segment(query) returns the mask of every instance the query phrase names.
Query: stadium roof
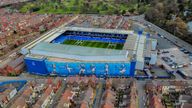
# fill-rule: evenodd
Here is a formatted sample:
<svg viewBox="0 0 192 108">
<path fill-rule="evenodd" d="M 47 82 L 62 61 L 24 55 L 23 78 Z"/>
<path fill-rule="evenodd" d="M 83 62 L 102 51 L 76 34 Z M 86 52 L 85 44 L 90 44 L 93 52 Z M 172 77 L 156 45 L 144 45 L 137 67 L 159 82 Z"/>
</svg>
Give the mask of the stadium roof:
<svg viewBox="0 0 192 108">
<path fill-rule="evenodd" d="M 96 28 L 90 28 L 76 27 L 65 27 L 65 30 L 78 31 L 94 32 L 109 33 L 124 34 L 132 34 L 135 32 L 132 30 L 124 30 L 110 29 Z"/>
<path fill-rule="evenodd" d="M 126 50 L 136 50 L 137 41 L 138 37 L 135 33 L 134 35 L 128 36 L 124 45 L 123 49 Z"/>
<path fill-rule="evenodd" d="M 108 49 L 98 48 L 86 47 L 70 45 L 56 44 L 49 43 L 43 42 L 39 43 L 35 46 L 35 47 L 31 49 L 31 54 L 43 55 L 46 56 L 62 58 L 72 59 L 76 60 L 87 61 L 128 61 L 128 51 L 126 50 L 120 50 Z"/>
<path fill-rule="evenodd" d="M 121 30 L 109 29 L 95 28 L 91 28 L 75 27 L 69 27 L 61 26 L 58 28 L 54 28 L 54 29 L 47 32 L 38 38 L 26 45 L 21 49 L 21 53 L 24 54 L 30 53 L 29 52 L 29 50 L 35 46 L 37 44 L 41 42 L 50 42 L 57 37 L 63 33 L 67 30 L 76 31 L 94 32 L 109 33 L 125 34 L 134 34 L 134 31 L 132 30 Z"/>
<path fill-rule="evenodd" d="M 134 34 L 134 31 L 132 30 L 123 30 L 109 29 L 95 28 L 90 28 L 76 27 L 64 27 L 60 29 L 57 29 L 59 30 L 54 33 L 56 34 L 54 34 L 50 37 L 43 41 L 46 42 L 50 42 L 54 39 L 59 36 L 66 31 L 69 31 L 67 30 L 72 31 L 76 31 L 91 32 L 106 33 L 114 34 L 112 33 L 117 34 L 125 34 L 129 35 L 130 34 Z"/>
</svg>

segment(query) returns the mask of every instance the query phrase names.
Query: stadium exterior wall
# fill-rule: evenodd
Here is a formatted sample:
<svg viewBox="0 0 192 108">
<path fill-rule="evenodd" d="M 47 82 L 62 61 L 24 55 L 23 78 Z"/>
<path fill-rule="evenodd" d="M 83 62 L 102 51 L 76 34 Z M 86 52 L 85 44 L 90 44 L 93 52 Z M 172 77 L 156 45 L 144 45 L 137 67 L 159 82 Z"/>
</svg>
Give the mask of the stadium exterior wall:
<svg viewBox="0 0 192 108">
<path fill-rule="evenodd" d="M 45 62 L 45 58 L 40 59 L 34 58 L 32 58 L 26 57 L 24 60 L 25 63 L 27 68 L 27 71 L 32 74 L 47 75 L 49 75 L 48 70 L 47 72 L 46 66 L 44 60 Z"/>
<path fill-rule="evenodd" d="M 136 65 L 136 61 L 131 61 L 130 65 L 131 63 L 130 68 L 130 77 L 134 77 L 135 73 Z"/>
<path fill-rule="evenodd" d="M 95 75 L 98 77 L 106 77 L 104 76 L 113 77 L 133 77 L 135 72 L 135 66 L 136 62 L 135 61 L 129 62 L 110 62 L 106 63 L 100 62 L 66 62 L 52 61 L 45 59 L 37 59 L 26 57 L 25 60 L 25 62 L 27 66 L 27 70 L 29 73 L 41 75 L 45 75 L 56 74 L 59 76 L 66 76 L 83 75 L 87 75 L 85 76 L 91 75 Z"/>
</svg>

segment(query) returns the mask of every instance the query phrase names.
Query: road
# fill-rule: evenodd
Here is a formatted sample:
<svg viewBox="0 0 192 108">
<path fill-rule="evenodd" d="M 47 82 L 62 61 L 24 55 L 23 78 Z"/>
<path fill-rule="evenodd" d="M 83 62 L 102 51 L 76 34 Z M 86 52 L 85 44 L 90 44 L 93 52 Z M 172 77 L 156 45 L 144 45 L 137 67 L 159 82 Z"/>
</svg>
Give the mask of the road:
<svg viewBox="0 0 192 108">
<path fill-rule="evenodd" d="M 95 101 L 93 105 L 93 108 L 99 108 L 100 107 L 100 103 L 102 99 L 103 87 L 105 83 L 103 82 L 105 82 L 102 78 L 100 81 L 99 79 L 99 84 L 97 90 L 96 89 L 97 93 L 96 91 Z"/>
<path fill-rule="evenodd" d="M 146 96 L 144 88 L 146 81 L 145 80 L 143 81 L 137 81 L 137 88 L 139 100 L 139 108 L 145 108 L 144 104 L 146 100 Z"/>
<path fill-rule="evenodd" d="M 18 99 L 22 94 L 26 88 L 28 86 L 24 85 L 17 93 L 9 102 L 4 108 L 10 108 L 13 102 L 17 100 L 15 99 Z"/>
<path fill-rule="evenodd" d="M 62 96 L 63 92 L 64 93 L 67 83 L 66 85 L 66 81 L 63 81 L 62 84 L 61 88 L 59 89 L 55 95 L 51 100 L 53 100 L 53 102 L 51 103 L 49 103 L 48 108 L 52 108 L 56 107 L 56 106 L 59 102 L 59 101 Z"/>
<path fill-rule="evenodd" d="M 122 17 L 121 20 L 120 20 L 115 28 L 115 29 L 119 29 L 117 28 L 122 24 L 124 17 Z"/>
<path fill-rule="evenodd" d="M 165 37 L 169 40 L 177 45 L 177 46 L 182 47 L 187 50 L 191 52 L 192 52 L 192 45 L 191 45 L 188 43 L 175 36 L 161 28 L 157 26 L 152 23 L 147 21 L 144 19 L 144 15 L 139 15 L 141 16 L 135 16 L 129 17 L 129 19 L 137 21 L 147 25 L 150 25 L 150 29 L 157 32 L 161 35 Z"/>
<path fill-rule="evenodd" d="M 29 80 L 34 80 L 35 78 L 21 77 L 12 77 L 4 76 L 0 76 L 0 82 L 3 81 L 16 80 L 26 80 L 31 81 Z"/>
<path fill-rule="evenodd" d="M 0 82 L 4 81 L 15 80 L 25 80 L 30 81 L 38 79 L 46 79 L 50 77 L 42 76 L 34 75 L 27 73 L 23 73 L 19 76 L 0 76 Z"/>
</svg>

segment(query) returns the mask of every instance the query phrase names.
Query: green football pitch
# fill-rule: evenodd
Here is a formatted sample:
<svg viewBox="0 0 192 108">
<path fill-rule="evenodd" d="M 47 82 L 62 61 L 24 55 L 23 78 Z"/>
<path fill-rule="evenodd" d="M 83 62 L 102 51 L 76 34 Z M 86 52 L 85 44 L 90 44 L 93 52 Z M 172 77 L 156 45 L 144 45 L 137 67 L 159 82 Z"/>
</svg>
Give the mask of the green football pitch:
<svg viewBox="0 0 192 108">
<path fill-rule="evenodd" d="M 123 44 L 109 43 L 105 42 L 93 41 L 88 41 L 74 40 L 67 40 L 63 42 L 63 44 L 72 45 L 81 46 L 90 47 L 101 48 L 116 49 L 121 50 L 123 48 Z"/>
</svg>

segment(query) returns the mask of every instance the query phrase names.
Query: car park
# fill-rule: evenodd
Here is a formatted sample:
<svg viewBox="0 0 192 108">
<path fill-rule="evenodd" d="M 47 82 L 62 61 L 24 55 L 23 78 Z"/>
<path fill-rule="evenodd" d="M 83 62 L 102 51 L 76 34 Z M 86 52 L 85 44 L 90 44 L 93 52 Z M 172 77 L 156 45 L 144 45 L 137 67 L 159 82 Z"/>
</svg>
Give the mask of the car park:
<svg viewBox="0 0 192 108">
<path fill-rule="evenodd" d="M 170 42 L 170 40 L 167 39 L 164 39 L 164 41 L 161 42 L 162 39 L 157 38 L 159 39 L 159 44 L 161 44 L 159 45 L 159 49 L 160 49 L 160 54 L 158 55 L 160 58 L 161 59 L 159 62 L 161 62 L 161 64 L 163 64 L 165 66 L 167 70 L 173 70 L 174 71 L 178 70 L 178 69 L 180 69 L 186 72 L 187 74 L 192 74 L 191 72 L 192 72 L 191 69 L 192 69 L 192 52 L 191 52 L 185 48 L 185 46 L 179 45 L 178 46 L 174 44 L 175 43 L 176 43 L 174 40 L 173 41 L 171 40 L 172 42 Z M 172 47 L 160 46 L 161 45 L 163 44 L 164 41 L 167 41 L 168 44 L 169 44 L 169 46 L 171 46 Z M 179 76 L 176 75 L 176 78 L 181 78 Z M 174 43 L 172 43 L 172 42 L 174 42 Z M 172 44 L 174 44 L 173 46 Z M 176 41 L 179 42 L 179 41 Z M 167 51 L 169 51 L 167 52 Z M 163 60 L 161 61 L 161 60 Z M 162 61 L 164 61 L 162 62 Z M 171 43 L 171 44 L 170 44 Z M 167 45 L 168 46 L 168 45 Z M 169 53 L 168 53 L 169 52 Z M 191 76 L 192 76 L 192 75 Z"/>
</svg>

